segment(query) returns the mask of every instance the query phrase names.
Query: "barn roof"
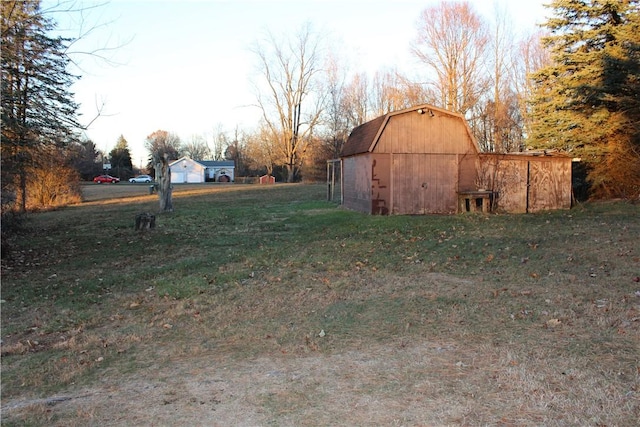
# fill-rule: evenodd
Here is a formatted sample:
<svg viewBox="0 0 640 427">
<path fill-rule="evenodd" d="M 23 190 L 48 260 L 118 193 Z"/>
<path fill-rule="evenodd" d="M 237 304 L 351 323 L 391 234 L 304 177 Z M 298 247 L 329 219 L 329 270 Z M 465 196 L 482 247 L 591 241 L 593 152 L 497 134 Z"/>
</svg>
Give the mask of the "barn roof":
<svg viewBox="0 0 640 427">
<path fill-rule="evenodd" d="M 346 142 L 341 153 L 341 157 L 345 157 L 370 152 L 373 150 L 380 136 L 390 117 L 397 115 L 420 110 L 424 110 L 433 116 L 435 111 L 440 115 L 446 115 L 460 118 L 466 127 L 466 122 L 462 115 L 455 113 L 426 104 L 423 104 L 409 108 L 388 113 L 363 124 L 353 129 Z M 469 135 L 471 136 L 475 146 L 478 147 L 469 130 Z"/>
<path fill-rule="evenodd" d="M 370 147 L 387 116 L 385 115 L 376 118 L 357 127 L 350 134 L 347 141 L 344 146 L 341 155 L 344 157 L 367 152 Z"/>
</svg>

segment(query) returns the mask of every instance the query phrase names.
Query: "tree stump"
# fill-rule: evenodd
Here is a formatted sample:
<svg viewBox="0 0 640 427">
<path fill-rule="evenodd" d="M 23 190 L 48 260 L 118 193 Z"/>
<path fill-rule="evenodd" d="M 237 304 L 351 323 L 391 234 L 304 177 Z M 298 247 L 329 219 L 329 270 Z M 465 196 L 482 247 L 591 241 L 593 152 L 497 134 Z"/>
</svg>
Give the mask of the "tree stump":
<svg viewBox="0 0 640 427">
<path fill-rule="evenodd" d="M 156 190 L 159 196 L 160 212 L 173 212 L 172 199 L 171 172 L 169 165 L 168 154 L 165 153 L 161 156 L 158 154 L 154 156 L 157 185 Z"/>
<path fill-rule="evenodd" d="M 141 213 L 136 215 L 135 220 L 135 230 L 155 229 L 155 215 L 148 213 Z"/>
</svg>

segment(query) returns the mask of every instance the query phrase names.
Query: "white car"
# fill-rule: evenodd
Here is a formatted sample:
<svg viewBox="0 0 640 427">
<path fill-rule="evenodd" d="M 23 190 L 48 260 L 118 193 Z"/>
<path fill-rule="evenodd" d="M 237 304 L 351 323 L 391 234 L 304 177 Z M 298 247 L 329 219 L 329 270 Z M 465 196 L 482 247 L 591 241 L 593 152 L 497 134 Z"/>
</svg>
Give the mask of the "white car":
<svg viewBox="0 0 640 427">
<path fill-rule="evenodd" d="M 140 175 L 129 179 L 129 182 L 132 183 L 150 183 L 154 180 L 153 179 L 151 176 L 147 175 Z"/>
</svg>

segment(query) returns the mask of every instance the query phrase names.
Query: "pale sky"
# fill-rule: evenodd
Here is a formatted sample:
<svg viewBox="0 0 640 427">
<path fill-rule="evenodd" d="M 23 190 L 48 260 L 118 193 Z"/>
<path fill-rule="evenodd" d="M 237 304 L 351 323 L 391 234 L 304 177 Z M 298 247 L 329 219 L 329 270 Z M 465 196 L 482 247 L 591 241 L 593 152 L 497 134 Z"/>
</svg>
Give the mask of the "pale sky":
<svg viewBox="0 0 640 427">
<path fill-rule="evenodd" d="M 71 50 L 90 51 L 95 47 L 122 46 L 117 49 L 102 53 L 112 59 L 110 64 L 87 55 L 73 55 L 80 64 L 82 79 L 71 88 L 81 106 L 81 123 L 86 124 L 96 115 L 96 104 L 104 104 L 103 116 L 92 123 L 86 133 L 102 151 L 110 152 L 121 134 L 128 141 L 134 165 L 146 164 L 148 154 L 144 148 L 144 139 L 157 129 L 177 133 L 185 143 L 195 135 L 202 135 L 209 142 L 219 127 L 231 133 L 237 126 L 250 130 L 256 127 L 259 117 L 251 82 L 256 76 L 256 57 L 248 48 L 266 32 L 295 34 L 303 23 L 311 22 L 314 29 L 329 34 L 332 49 L 336 49 L 350 71 L 374 73 L 378 70 L 397 67 L 400 72 L 411 75 L 411 67 L 417 66 L 408 49 L 416 33 L 416 23 L 422 10 L 441 0 L 205 0 L 196 1 L 112 0 L 105 5 L 84 12 L 84 27 L 99 26 Z M 546 16 L 545 0 L 469 0 L 475 9 L 489 20 L 494 17 L 496 5 L 507 10 L 516 32 L 533 32 Z M 67 35 L 77 36 L 80 23 L 80 14 L 53 14 Z M 84 0 L 84 6 L 103 4 Z M 55 0 L 45 0 L 43 7 L 52 4 Z"/>
</svg>

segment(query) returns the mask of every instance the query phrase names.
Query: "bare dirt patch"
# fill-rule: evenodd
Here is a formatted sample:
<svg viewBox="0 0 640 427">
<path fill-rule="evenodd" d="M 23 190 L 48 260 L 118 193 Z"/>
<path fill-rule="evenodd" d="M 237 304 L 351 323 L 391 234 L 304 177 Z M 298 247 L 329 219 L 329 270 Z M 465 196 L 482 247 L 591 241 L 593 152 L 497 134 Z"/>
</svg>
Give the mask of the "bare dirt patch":
<svg viewBox="0 0 640 427">
<path fill-rule="evenodd" d="M 531 337 L 509 339 L 486 330 L 502 318 L 504 323 L 526 323 L 530 320 L 501 313 L 476 319 L 489 324 L 469 324 L 482 309 L 477 300 L 493 312 L 495 298 L 532 299 L 531 291 L 496 295 L 481 283 L 440 273 L 426 273 L 410 278 L 360 270 L 350 276 L 348 288 L 293 293 L 291 301 L 281 301 L 280 310 L 303 308 L 302 300 L 324 312 L 327 327 L 290 342 L 276 332 L 272 337 L 255 325 L 255 334 L 248 328 L 208 346 L 207 331 L 189 332 L 192 341 L 182 341 L 182 345 L 157 347 L 145 337 L 136 353 L 147 366 L 120 373 L 123 365 L 106 365 L 91 386 L 71 386 L 47 398 L 3 401 L 4 420 L 34 419 L 51 426 L 97 425 L 104 426 L 156 425 L 251 426 L 387 425 L 391 426 L 490 425 L 521 426 L 606 425 L 633 426 L 640 412 L 640 399 L 632 365 L 621 362 L 632 355 L 594 356 L 588 348 L 561 353 L 564 347 L 578 345 L 579 338 L 572 331 L 577 325 L 556 324 L 548 328 L 546 317 L 540 317 L 530 328 L 515 331 Z M 331 307 L 343 301 L 383 301 L 391 305 L 404 298 L 435 302 L 420 316 L 408 312 L 406 319 L 374 322 L 366 312 L 360 312 L 360 324 L 331 327 L 331 316 L 338 314 Z M 163 315 L 153 317 L 152 327 L 160 330 L 166 321 L 178 328 L 185 318 L 208 316 L 189 303 L 167 300 L 155 310 Z M 261 298 L 265 315 L 278 316 L 276 304 L 265 294 Z M 466 303 L 462 300 L 474 289 L 482 298 Z M 601 366 L 612 366 L 613 359 L 619 359 L 618 371 L 603 371 Z M 145 309 L 152 301 L 138 299 L 134 309 Z M 223 327 L 211 317 L 205 323 L 208 329 Z M 246 350 L 253 342 L 258 349 L 256 356 Z M 94 360 L 97 371 L 107 361 Z M 368 324 L 390 331 L 366 329 Z M 243 318 L 238 312 L 236 322 Z"/>
<path fill-rule="evenodd" d="M 15 402 L 3 407 L 3 413 L 40 410 L 49 425 L 97 425 L 108 426 L 153 425 L 249 426 L 266 425 L 298 426 L 341 425 L 512 425 L 525 426 L 582 425 L 587 419 L 604 426 L 608 417 L 627 420 L 630 427 L 637 419 L 637 397 L 599 388 L 597 378 L 590 378 L 571 366 L 552 366 L 542 372 L 537 360 L 518 360 L 511 349 L 477 345 L 461 346 L 448 342 L 401 343 L 395 342 L 339 353 L 298 356 L 274 355 L 238 361 L 216 354 L 172 361 L 161 369 L 150 368 L 143 374 L 109 379 L 96 388 L 78 390 L 43 401 Z M 584 414 L 572 412 L 577 407 L 583 408 Z"/>
</svg>

